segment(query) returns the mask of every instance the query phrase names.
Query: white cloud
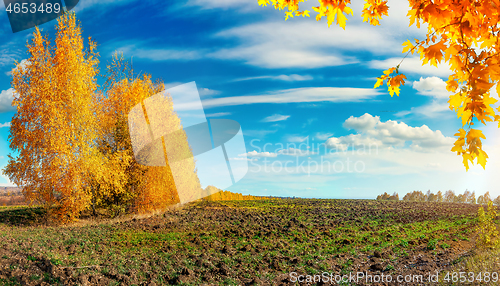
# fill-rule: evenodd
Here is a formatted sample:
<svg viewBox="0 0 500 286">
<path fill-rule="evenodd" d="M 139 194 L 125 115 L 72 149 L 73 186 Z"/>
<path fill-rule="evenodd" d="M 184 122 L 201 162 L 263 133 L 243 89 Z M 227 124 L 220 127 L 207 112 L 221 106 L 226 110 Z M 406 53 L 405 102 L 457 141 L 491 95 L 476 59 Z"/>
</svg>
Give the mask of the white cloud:
<svg viewBox="0 0 500 286">
<path fill-rule="evenodd" d="M 290 75 L 267 76 L 261 76 L 253 77 L 239 78 L 232 81 L 240 81 L 253 80 L 264 79 L 277 80 L 293 82 L 294 81 L 304 81 L 313 80 L 314 78 L 315 77 L 309 75 L 305 75 L 292 74 Z"/>
<path fill-rule="evenodd" d="M 206 114 L 207 119 L 209 117 L 219 117 L 231 115 L 231 113 L 229 112 L 221 112 L 217 113 L 214 113 Z"/>
<path fill-rule="evenodd" d="M 420 94 L 437 98 L 442 99 L 448 99 L 451 93 L 451 92 L 447 91 L 446 86 L 446 82 L 440 78 L 435 76 L 430 77 L 425 78 L 421 77 L 420 80 L 413 82 L 413 88 L 417 90 Z"/>
<path fill-rule="evenodd" d="M 305 128 L 313 123 L 319 119 L 316 118 L 309 118 L 302 126 L 302 128 Z"/>
<path fill-rule="evenodd" d="M 438 68 L 435 67 L 428 64 L 422 66 L 422 62 L 419 57 L 406 57 L 401 64 L 399 69 L 400 73 L 407 74 L 415 74 L 432 76 L 447 77 L 452 73 L 448 64 L 438 64 Z M 390 58 L 383 60 L 373 60 L 367 63 L 368 67 L 373 69 L 384 70 L 397 66 L 401 61 L 403 57 L 396 57 L 394 58 Z"/>
<path fill-rule="evenodd" d="M 329 139 L 328 138 L 333 136 L 333 133 L 322 133 L 318 132 L 317 134 L 316 132 L 315 138 L 319 140 L 323 140 L 322 141 Z"/>
<path fill-rule="evenodd" d="M 185 84 L 185 82 L 172 82 L 164 84 L 165 88 L 165 90 L 167 90 L 174 87 Z"/>
<path fill-rule="evenodd" d="M 290 142 L 299 142 L 297 143 L 303 142 L 307 140 L 309 136 L 300 136 L 290 135 L 292 136 L 288 136 L 287 140 Z"/>
<path fill-rule="evenodd" d="M 338 137 L 332 137 L 328 139 L 325 143 L 326 147 L 331 149 L 335 149 L 338 151 L 345 151 L 351 148 L 359 148 L 370 149 L 374 147 L 377 149 L 384 144 L 379 140 L 358 134 L 350 134 L 350 135 Z"/>
<path fill-rule="evenodd" d="M 254 151 L 247 152 L 246 154 L 241 154 L 237 155 L 242 157 L 244 156 L 251 157 L 277 157 L 277 153 L 269 152 L 258 152 L 254 150 Z"/>
<path fill-rule="evenodd" d="M 262 122 L 274 122 L 283 121 L 287 120 L 290 116 L 289 115 L 285 115 L 275 114 L 270 116 L 269 116 L 263 119 L 262 118 Z"/>
<path fill-rule="evenodd" d="M 415 114 L 420 115 L 431 118 L 439 117 L 443 117 L 443 112 L 447 112 L 451 115 L 452 113 L 449 107 L 448 101 L 449 97 L 452 93 L 446 90 L 446 82 L 441 79 L 441 78 L 433 76 L 433 77 L 420 78 L 420 80 L 413 82 L 413 88 L 417 90 L 419 94 L 427 96 L 432 97 L 432 101 L 430 103 L 417 107 L 413 107 L 408 111 L 401 111 L 395 114 L 397 116 L 405 116 L 411 114 Z"/>
<path fill-rule="evenodd" d="M 10 127 L 11 126 L 11 122 L 7 122 L 5 123 L 0 123 L 0 128 L 6 127 Z"/>
<path fill-rule="evenodd" d="M 345 31 L 337 27 L 328 28 L 324 22 L 317 22 L 312 20 L 310 21 L 293 22 L 275 21 L 257 23 L 229 29 L 215 34 L 216 38 L 238 38 L 242 44 L 231 48 L 225 48 L 209 54 L 208 56 L 221 59 L 241 60 L 247 64 L 267 68 L 288 68 L 292 67 L 315 68 L 344 65 L 358 62 L 357 58 L 346 55 L 356 51 L 367 51 L 372 53 L 389 55 L 401 51 L 401 40 L 398 40 L 384 29 L 373 29 L 365 23 L 357 25 L 350 25 Z"/>
<path fill-rule="evenodd" d="M 31 64 L 27 59 L 23 59 L 17 66 L 16 69 L 19 68 L 23 69 L 24 70 L 27 66 Z M 11 76 L 12 72 L 13 71 L 10 71 L 6 72 L 6 75 Z"/>
<path fill-rule="evenodd" d="M 244 157 L 252 157 L 259 158 L 263 157 L 270 158 L 274 158 L 278 156 L 278 155 L 291 156 L 307 156 L 314 155 L 315 153 L 308 150 L 303 150 L 296 148 L 290 147 L 290 148 L 278 150 L 275 152 L 263 152 L 251 151 L 244 154 L 240 154 L 237 156 Z"/>
<path fill-rule="evenodd" d="M 0 94 L 0 112 L 6 112 L 13 111 L 17 110 L 12 106 L 13 96 L 14 91 L 13 88 L 11 88 L 7 90 L 3 90 Z"/>
<path fill-rule="evenodd" d="M 114 5 L 121 5 L 126 4 L 130 2 L 132 2 L 132 0 L 80 0 L 74 9 L 75 12 L 79 12 L 88 9 L 93 8 L 97 8 L 96 11 L 103 12 L 104 8 L 107 7 Z"/>
<path fill-rule="evenodd" d="M 234 158 L 229 158 L 230 160 L 241 161 L 256 161 L 259 159 L 257 158 L 252 158 L 240 157 L 236 157 Z"/>
<path fill-rule="evenodd" d="M 263 137 L 269 134 L 272 134 L 277 132 L 279 130 L 252 130 L 244 129 L 243 132 L 244 136 L 255 137 Z"/>
<path fill-rule="evenodd" d="M 299 88 L 274 91 L 263 95 L 253 95 L 226 97 L 202 100 L 204 108 L 220 106 L 226 106 L 252 104 L 263 103 L 287 103 L 310 102 L 356 102 L 372 98 L 379 94 L 379 91 L 369 88 L 348 88 L 326 87 L 310 87 L 306 88 Z"/>
<path fill-rule="evenodd" d="M 357 131 L 366 131 L 366 130 L 374 128 L 377 123 L 380 122 L 380 118 L 381 117 L 377 116 L 374 117 L 367 113 L 365 113 L 365 114 L 359 117 L 350 116 L 343 124 L 343 127 L 347 129 L 353 129 Z"/>
<path fill-rule="evenodd" d="M 6 180 L 6 183 L 0 183 L 0 186 L 4 187 L 7 186 L 17 186 L 12 182 L 10 181 L 9 177 L 5 176 L 7 175 L 0 174 L 0 177 L 4 179 L 5 182 Z"/>
<path fill-rule="evenodd" d="M 233 0 L 188 0 L 186 4 L 187 7 L 198 6 L 201 10 L 212 9 L 221 9 L 225 10 L 230 9 L 236 9 L 242 12 L 257 11 L 255 10 L 263 9 L 255 1 Z"/>
<path fill-rule="evenodd" d="M 221 92 L 219 91 L 206 88 L 199 88 L 198 91 L 200 96 L 208 96 L 220 94 Z"/>
<path fill-rule="evenodd" d="M 353 57 L 345 57 L 337 56 L 325 53 L 321 53 L 304 50 L 291 50 L 294 48 L 274 48 L 269 45 L 271 44 L 263 44 L 259 46 L 242 47 L 231 49 L 223 49 L 213 53 L 210 53 L 208 56 L 219 59 L 232 60 L 239 60 L 243 61 L 247 64 L 264 68 L 318 68 L 330 66 L 338 66 L 342 65 L 353 64 L 357 62 Z"/>
<path fill-rule="evenodd" d="M 21 56 L 21 49 L 17 48 L 20 43 L 19 41 L 14 40 L 0 45 L 0 67 L 6 66 L 10 66 L 14 64 L 15 60 L 20 58 Z"/>
<path fill-rule="evenodd" d="M 449 105 L 446 100 L 433 100 L 428 104 L 417 107 L 413 107 L 408 111 L 401 111 L 395 114 L 396 116 L 400 117 L 405 116 L 411 114 L 415 114 L 420 115 L 431 118 L 439 117 L 443 117 L 443 112 L 448 112 L 450 116 L 454 113 L 449 109 Z"/>
<path fill-rule="evenodd" d="M 344 127 L 353 129 L 359 133 L 338 137 L 329 138 L 326 142 L 327 147 L 342 150 L 346 150 L 350 147 L 362 146 L 364 147 L 374 145 L 379 147 L 392 148 L 398 147 L 403 148 L 407 143 L 411 142 L 410 147 L 416 151 L 424 151 L 449 150 L 453 146 L 454 138 L 445 136 L 438 130 L 434 131 L 425 125 L 418 127 L 409 126 L 403 122 L 399 122 L 390 120 L 382 122 L 378 116 L 373 116 L 367 113 L 360 117 L 351 117 L 344 122 Z"/>
<path fill-rule="evenodd" d="M 202 53 L 197 50 L 186 50 L 171 48 L 156 48 L 148 47 L 143 43 L 138 43 L 134 44 L 130 44 L 122 46 L 115 50 L 127 55 L 127 57 L 136 58 L 147 60 L 156 61 L 181 60 L 194 60 L 202 58 Z"/>
</svg>

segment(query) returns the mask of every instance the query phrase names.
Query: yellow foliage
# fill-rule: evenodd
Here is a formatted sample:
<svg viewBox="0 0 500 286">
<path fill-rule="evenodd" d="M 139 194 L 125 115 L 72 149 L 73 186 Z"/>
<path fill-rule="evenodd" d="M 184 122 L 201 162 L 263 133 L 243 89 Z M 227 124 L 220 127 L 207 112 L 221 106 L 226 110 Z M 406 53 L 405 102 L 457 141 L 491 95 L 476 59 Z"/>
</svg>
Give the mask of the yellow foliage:
<svg viewBox="0 0 500 286">
<path fill-rule="evenodd" d="M 12 120 L 10 143 L 11 149 L 19 155 L 9 157 L 9 163 L 3 171 L 14 183 L 22 187 L 27 199 L 43 203 L 49 213 L 57 222 L 68 222 L 76 220 L 82 211 L 104 207 L 113 211 L 115 215 L 125 211 L 143 212 L 164 208 L 169 205 L 179 203 L 178 191 L 168 164 L 163 167 L 148 167 L 140 165 L 135 160 L 128 129 L 127 119 L 130 109 L 137 104 L 144 105 L 143 100 L 164 90 L 164 84 L 160 81 L 153 83 L 150 76 L 135 77 L 123 59 L 116 54 L 108 67 L 108 76 L 102 92 L 96 83 L 98 55 L 95 51 L 96 44 L 89 39 L 88 49 L 84 49 L 81 29 L 73 13 L 66 13 L 58 19 L 55 47 L 36 27 L 33 37 L 27 46 L 29 55 L 25 68 L 13 68 L 12 73 L 12 86 L 16 91 L 13 105 L 18 109 Z M 185 132 L 181 130 L 174 141 L 176 148 L 170 150 L 181 153 L 187 159 L 176 163 L 177 172 L 176 182 L 182 192 L 198 197 L 201 190 L 192 155 Z M 166 121 L 161 122 L 162 126 L 176 130 L 183 127 L 173 109 L 172 99 L 167 97 L 167 103 L 160 112 L 168 117 Z M 164 155 L 166 160 L 166 151 L 164 143 Z"/>
<path fill-rule="evenodd" d="M 122 58 L 116 53 L 109 68 L 110 72 L 108 79 L 106 96 L 102 98 L 103 116 L 101 122 L 102 138 L 106 138 L 102 145 L 103 154 L 131 159 L 118 161 L 124 168 L 117 168 L 126 179 L 110 189 L 113 193 L 100 193 L 113 198 L 119 197 L 123 199 L 116 202 L 122 205 L 133 202 L 134 210 L 138 212 L 144 212 L 166 208 L 166 206 L 179 203 L 179 191 L 195 196 L 201 189 L 196 173 L 194 159 L 190 150 L 185 132 L 179 131 L 175 138 L 169 138 L 169 143 L 163 140 L 164 156 L 167 163 L 165 167 L 148 167 L 139 165 L 135 161 L 127 124 L 128 113 L 132 107 L 140 103 L 145 110 L 144 102 L 147 98 L 164 90 L 164 86 L 162 82 L 153 83 L 149 75 L 144 75 L 140 78 L 134 78 Z M 171 98 L 167 95 L 166 100 L 159 109 L 153 111 L 153 114 L 146 112 L 146 121 L 153 128 L 160 128 L 154 124 L 161 124 L 161 128 L 174 131 L 182 128 L 180 120 L 173 110 L 173 104 Z M 189 158 L 180 162 L 175 162 L 177 169 L 181 175 L 177 177 L 175 182 L 167 159 L 165 145 L 169 146 L 168 150 L 183 158 Z M 160 116 L 164 120 L 160 122 L 149 119 Z M 126 74 L 125 78 L 120 79 L 119 74 Z M 154 114 L 154 112 L 161 112 L 161 114 Z"/>
<path fill-rule="evenodd" d="M 207 196 L 206 196 L 201 200 L 212 201 L 218 201 L 239 200 L 258 200 L 267 199 L 264 197 L 258 197 L 250 195 L 243 195 L 240 193 L 233 193 L 231 192 L 218 189 L 212 186 L 208 186 L 205 190 L 205 194 L 212 194 Z"/>
<path fill-rule="evenodd" d="M 496 211 L 492 201 L 488 201 L 488 207 L 486 213 L 482 205 L 478 211 L 478 219 L 479 223 L 476 229 L 478 234 L 478 238 L 476 242 L 478 247 L 483 248 L 494 248 L 500 246 L 500 242 L 499 233 L 497 229 L 496 223 L 496 219 L 497 215 Z"/>
<path fill-rule="evenodd" d="M 66 222 L 75 220 L 81 211 L 87 208 L 91 199 L 86 173 L 97 159 L 93 150 L 97 135 L 96 128 L 96 121 L 93 110 L 94 95 L 97 88 L 96 80 L 98 60 L 95 51 L 95 43 L 89 40 L 89 47 L 85 50 L 80 28 L 73 13 L 67 13 L 58 18 L 55 46 L 36 29 L 28 46 L 27 68 L 16 68 L 12 70 L 12 87 L 17 91 L 12 104 L 18 109 L 12 120 L 10 144 L 11 149 L 18 154 L 15 158 L 9 155 L 9 162 L 4 171 L 15 184 L 22 186 L 25 196 L 30 200 L 44 202 L 50 213 L 57 221 Z"/>
</svg>

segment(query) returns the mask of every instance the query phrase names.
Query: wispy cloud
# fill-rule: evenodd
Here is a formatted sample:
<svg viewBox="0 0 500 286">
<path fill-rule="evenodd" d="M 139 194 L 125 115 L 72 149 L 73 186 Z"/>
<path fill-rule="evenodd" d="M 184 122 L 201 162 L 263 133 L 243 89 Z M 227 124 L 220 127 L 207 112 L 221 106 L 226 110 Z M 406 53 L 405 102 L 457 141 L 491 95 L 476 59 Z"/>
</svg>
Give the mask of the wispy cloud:
<svg viewBox="0 0 500 286">
<path fill-rule="evenodd" d="M 315 137 L 316 139 L 324 141 L 333 136 L 333 133 L 323 133 L 320 132 L 316 133 Z"/>
<path fill-rule="evenodd" d="M 0 128 L 6 127 L 10 127 L 11 126 L 11 122 L 7 122 L 5 123 L 0 123 Z"/>
<path fill-rule="evenodd" d="M 192 7 L 196 6 L 203 10 L 210 9 L 221 9 L 225 10 L 232 9 L 236 9 L 242 12 L 259 11 L 257 10 L 262 9 L 257 3 L 252 1 L 234 0 L 188 0 L 185 6 L 188 7 Z"/>
<path fill-rule="evenodd" d="M 126 44 L 118 47 L 115 51 L 122 52 L 128 56 L 126 57 L 131 57 L 141 59 L 154 61 L 185 60 L 194 60 L 199 59 L 203 57 L 203 53 L 198 50 L 194 50 L 175 48 L 162 48 L 152 47 L 147 45 L 143 42 L 144 43 Z"/>
<path fill-rule="evenodd" d="M 265 103 L 288 103 L 311 102 L 357 102 L 372 98 L 378 95 L 380 91 L 369 88 L 348 88 L 326 87 L 310 87 L 306 88 L 299 88 L 274 91 L 261 95 L 250 95 L 218 98 L 203 100 L 203 105 L 207 108 L 219 106 L 226 106 L 252 104 Z"/>
<path fill-rule="evenodd" d="M 103 12 L 104 7 L 105 8 L 109 8 L 113 6 L 126 4 L 131 2 L 134 0 L 80 0 L 77 5 L 74 9 L 75 12 L 79 12 L 81 11 L 90 9 L 95 8 L 97 8 L 93 10 L 99 10 L 99 12 Z"/>
<path fill-rule="evenodd" d="M 452 73 L 448 64 L 439 64 L 437 69 L 435 66 L 427 65 L 422 65 L 422 62 L 419 57 L 407 57 L 401 64 L 399 70 L 402 73 L 423 75 L 444 77 L 448 77 Z M 373 60 L 367 63 L 368 67 L 373 69 L 384 70 L 397 66 L 401 61 L 402 58 L 398 57 L 393 58 L 389 58 L 384 60 Z"/>
<path fill-rule="evenodd" d="M 312 80 L 315 78 L 313 76 L 309 75 L 304 75 L 293 74 L 289 75 L 284 75 L 270 76 L 272 75 L 262 76 L 250 77 L 242 78 L 238 78 L 232 81 L 238 81 L 257 80 L 261 79 L 272 80 L 278 80 L 291 82 L 298 81 L 307 81 Z"/>
<path fill-rule="evenodd" d="M 265 152 L 251 151 L 244 154 L 240 154 L 239 156 L 254 157 L 263 157 L 274 158 L 278 156 L 278 155 L 291 156 L 307 156 L 314 155 L 315 153 L 308 150 L 303 150 L 296 148 L 291 148 L 293 147 L 285 149 L 278 150 L 275 152 Z"/>
<path fill-rule="evenodd" d="M 199 88 L 198 90 L 199 94 L 201 97 L 206 96 L 216 95 L 222 93 L 219 91 L 206 88 Z"/>
<path fill-rule="evenodd" d="M 14 64 L 15 60 L 19 60 L 21 56 L 21 50 L 16 48 L 17 44 L 15 41 L 14 41 L 7 43 L 0 46 L 0 67 L 12 65 Z"/>
<path fill-rule="evenodd" d="M 279 130 L 275 129 L 277 130 L 259 130 L 243 129 L 243 134 L 244 136 L 261 138 L 266 136 L 267 135 L 275 133 Z"/>
<path fill-rule="evenodd" d="M 283 121 L 287 120 L 290 116 L 289 115 L 285 115 L 276 114 L 269 116 L 261 120 L 263 122 L 274 122 Z"/>
<path fill-rule="evenodd" d="M 449 107 L 448 101 L 449 97 L 452 93 L 446 90 L 446 82 L 439 78 L 434 76 L 425 78 L 421 77 L 418 81 L 413 81 L 413 88 L 418 91 L 418 94 L 424 95 L 432 98 L 431 102 L 421 106 L 413 107 L 409 110 L 397 112 L 395 115 L 400 117 L 412 114 L 419 115 L 430 118 L 441 117 L 443 116 L 443 112 L 447 112 L 451 115 L 452 113 Z"/>
<path fill-rule="evenodd" d="M 256 157 L 277 157 L 277 153 L 269 152 L 260 152 L 253 150 L 255 151 L 251 151 L 244 154 L 240 154 L 239 156 Z"/>
<path fill-rule="evenodd" d="M 212 113 L 206 114 L 207 119 L 209 117 L 218 117 L 227 116 L 231 115 L 231 112 L 220 112 L 216 113 Z"/>
<path fill-rule="evenodd" d="M 306 141 L 308 138 L 308 136 L 303 136 L 289 135 L 287 138 L 287 139 L 289 142 L 293 142 L 298 143 Z"/>
<path fill-rule="evenodd" d="M 309 126 L 313 123 L 317 121 L 319 119 L 315 118 L 309 118 L 302 126 L 302 128 L 305 128 Z"/>
<path fill-rule="evenodd" d="M 209 54 L 207 56 L 220 59 L 239 60 L 250 65 L 266 68 L 289 68 L 293 67 L 304 68 L 316 68 L 351 64 L 360 62 L 357 58 L 352 56 L 354 51 L 362 51 L 382 55 L 388 55 L 401 52 L 401 41 L 388 31 L 384 29 L 372 29 L 365 24 L 349 25 L 348 30 L 327 27 L 324 22 L 306 21 L 289 22 L 279 21 L 264 21 L 222 31 L 214 35 L 216 38 L 237 39 L 242 43 L 230 48 L 224 48 Z"/>
</svg>

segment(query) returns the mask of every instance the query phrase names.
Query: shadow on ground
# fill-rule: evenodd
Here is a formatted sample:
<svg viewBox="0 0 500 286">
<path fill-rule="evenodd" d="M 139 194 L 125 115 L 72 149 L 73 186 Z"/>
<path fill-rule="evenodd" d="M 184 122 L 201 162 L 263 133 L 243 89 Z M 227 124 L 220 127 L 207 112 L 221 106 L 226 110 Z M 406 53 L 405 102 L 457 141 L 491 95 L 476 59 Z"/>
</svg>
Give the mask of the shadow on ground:
<svg viewBox="0 0 500 286">
<path fill-rule="evenodd" d="M 0 207 L 0 223 L 10 226 L 29 226 L 38 225 L 46 222 L 45 210 L 41 207 L 19 206 L 8 206 L 4 207 Z"/>
</svg>

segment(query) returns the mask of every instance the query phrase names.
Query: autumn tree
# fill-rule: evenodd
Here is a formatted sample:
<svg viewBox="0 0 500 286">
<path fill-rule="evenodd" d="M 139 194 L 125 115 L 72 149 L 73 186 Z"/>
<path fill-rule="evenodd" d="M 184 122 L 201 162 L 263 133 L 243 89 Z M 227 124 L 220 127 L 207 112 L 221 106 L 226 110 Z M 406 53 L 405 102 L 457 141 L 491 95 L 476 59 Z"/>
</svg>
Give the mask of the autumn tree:
<svg viewBox="0 0 500 286">
<path fill-rule="evenodd" d="M 204 201 L 217 201 L 238 200 L 258 200 L 265 199 L 265 197 L 260 197 L 249 195 L 243 195 L 240 193 L 233 193 L 229 191 L 224 191 L 217 188 L 213 186 L 207 186 L 204 191 L 205 196 L 201 199 Z"/>
<path fill-rule="evenodd" d="M 455 202 L 456 198 L 455 192 L 451 190 L 449 190 L 445 192 L 444 197 L 444 202 Z"/>
<path fill-rule="evenodd" d="M 423 23 L 428 26 L 426 38 L 405 41 L 403 51 L 406 55 L 417 53 L 424 64 L 436 66 L 441 63 L 448 64 L 452 73 L 447 80 L 447 90 L 453 93 L 448 101 L 450 109 L 455 111 L 460 119 L 462 126 L 455 135 L 457 139 L 451 150 L 462 156 L 465 169 L 469 170 L 469 164 L 475 162 L 484 168 L 488 157 L 482 146 L 482 141 L 485 137 L 481 130 L 473 127 L 476 123 L 499 122 L 500 128 L 500 117 L 497 112 L 500 108 L 494 109 L 493 105 L 497 100 L 490 95 L 490 90 L 496 85 L 496 90 L 500 95 L 500 87 L 498 83 L 500 78 L 500 49 L 499 38 L 500 4 L 499 0 L 485 1 L 457 1 L 447 0 L 437 1 L 409 0 L 409 26 L 415 25 L 418 29 Z M 316 20 L 326 17 L 329 27 L 334 21 L 345 30 L 347 15 L 354 13 L 349 6 L 351 0 L 319 0 L 319 6 L 312 8 L 317 13 Z M 361 15 L 363 21 L 375 26 L 380 24 L 379 20 L 384 16 L 389 16 L 387 1 L 381 0 L 366 0 Z M 399 96 L 400 86 L 404 85 L 406 76 L 398 71 L 404 62 L 387 70 L 376 80 L 375 88 L 385 83 L 391 96 L 395 94 Z M 272 3 L 275 9 L 286 9 L 285 21 L 294 16 L 309 17 L 309 10 L 300 11 L 298 4 L 304 0 L 258 0 L 258 4 L 264 6 Z"/>
<path fill-rule="evenodd" d="M 493 203 L 498 206 L 500 206 L 500 196 L 499 196 L 497 197 L 493 200 Z"/>
<path fill-rule="evenodd" d="M 429 202 L 435 202 L 437 201 L 437 197 L 433 192 L 432 194 L 429 190 L 426 196 L 427 198 L 428 203 Z"/>
<path fill-rule="evenodd" d="M 477 199 L 477 204 L 481 204 L 479 205 L 485 204 L 485 202 L 483 196 L 484 195 L 480 195 Z"/>
<path fill-rule="evenodd" d="M 109 209 L 114 209 L 119 212 L 130 210 L 141 212 L 162 209 L 169 205 L 179 203 L 178 191 L 165 154 L 161 154 L 167 161 L 166 166 L 141 166 L 135 159 L 131 139 L 129 135 L 128 114 L 133 107 L 139 104 L 144 109 L 144 100 L 164 90 L 164 85 L 162 81 L 153 82 L 150 76 L 145 74 L 140 77 L 134 77 L 133 72 L 121 54 L 115 53 L 111 62 L 108 66 L 108 71 L 104 91 L 101 95 L 100 124 L 100 136 L 99 147 L 100 153 L 108 164 L 106 167 L 115 171 L 115 175 L 124 179 L 116 181 L 109 188 L 99 192 L 99 199 L 101 204 Z M 182 136 L 178 145 L 184 146 L 185 151 L 190 152 L 186 135 L 180 124 L 180 120 L 174 112 L 171 98 L 167 96 L 167 105 L 160 111 L 167 115 L 167 119 L 161 122 L 163 126 L 175 130 Z M 195 191 L 201 190 L 200 184 L 196 174 L 192 153 L 185 155 L 187 159 L 181 163 L 185 170 L 184 179 L 182 187 L 188 186 Z M 146 112 L 146 119 L 151 125 L 151 119 L 154 115 Z M 97 182 L 96 186 L 103 188 L 102 182 Z"/>
<path fill-rule="evenodd" d="M 394 192 L 393 195 L 391 195 L 388 199 L 388 200 L 395 201 L 399 201 L 399 194 L 396 192 Z"/>
<path fill-rule="evenodd" d="M 377 196 L 377 200 L 387 200 L 391 197 L 390 196 L 387 192 L 385 192 L 381 195 Z"/>
<path fill-rule="evenodd" d="M 425 194 L 421 191 L 418 191 L 414 192 L 414 200 L 420 202 L 425 202 L 426 200 Z"/>
<path fill-rule="evenodd" d="M 144 101 L 165 89 L 161 81 L 153 82 L 150 75 L 134 76 L 123 60 L 116 55 L 110 65 L 104 86 L 99 88 L 96 82 L 98 62 L 95 43 L 90 40 L 85 50 L 80 27 L 73 13 L 66 13 L 57 20 L 55 46 L 36 28 L 31 42 L 27 44 L 29 57 L 24 68 L 18 62 L 12 72 L 12 86 L 16 91 L 13 105 L 18 109 L 12 121 L 10 145 L 16 156 L 9 155 L 9 163 L 3 171 L 14 183 L 22 187 L 26 198 L 43 204 L 51 216 L 62 222 L 74 221 L 84 210 L 91 209 L 95 215 L 98 208 L 104 208 L 117 215 L 125 211 L 143 212 L 160 209 L 179 202 L 179 191 L 183 192 L 184 197 L 199 197 L 201 190 L 193 156 L 179 118 L 174 112 L 172 99 L 167 94 L 162 97 L 161 108 L 145 117 L 148 125 L 158 125 L 176 132 L 176 138 L 167 142 L 162 138 L 163 150 L 162 155 L 167 162 L 164 166 L 153 167 L 138 165 L 132 149 L 128 126 L 128 115 L 132 107 L 137 106 L 146 111 Z M 175 145 L 168 151 L 187 159 L 175 163 L 178 171 L 175 182 L 168 163 L 165 145 Z M 154 122 L 153 118 L 161 118 L 160 122 Z"/>
<path fill-rule="evenodd" d="M 16 156 L 9 155 L 9 161 L 4 171 L 11 181 L 21 187 L 26 199 L 42 203 L 53 217 L 60 221 L 72 221 L 85 209 L 90 205 L 91 195 L 86 175 L 96 161 L 94 144 L 96 139 L 96 120 L 94 114 L 94 98 L 97 87 L 96 80 L 98 62 L 95 43 L 89 39 L 88 48 L 84 47 L 80 26 L 73 13 L 66 13 L 57 19 L 55 46 L 36 28 L 30 41 L 27 45 L 28 53 L 27 65 L 23 68 L 17 67 L 12 70 L 12 86 L 16 92 L 12 104 L 18 109 L 11 122 L 11 134 L 9 138 L 10 147 Z"/>
<path fill-rule="evenodd" d="M 487 192 L 483 195 L 483 204 L 487 204 L 491 201 L 492 201 L 489 191 Z"/>
<path fill-rule="evenodd" d="M 475 192 L 471 192 L 467 190 L 464 193 L 464 197 L 465 201 L 464 202 L 466 203 L 475 204 L 476 200 L 475 196 Z"/>
<path fill-rule="evenodd" d="M 476 204 L 476 199 L 475 192 L 472 192 L 469 198 L 469 203 L 474 204 Z"/>
<path fill-rule="evenodd" d="M 441 191 L 438 191 L 437 195 L 436 193 L 436 202 L 443 202 L 444 198 L 443 199 L 443 195 Z"/>
<path fill-rule="evenodd" d="M 403 197 L 403 201 L 410 201 L 425 202 L 427 199 L 426 195 L 421 191 L 414 191 L 409 193 L 408 193 Z"/>
</svg>

